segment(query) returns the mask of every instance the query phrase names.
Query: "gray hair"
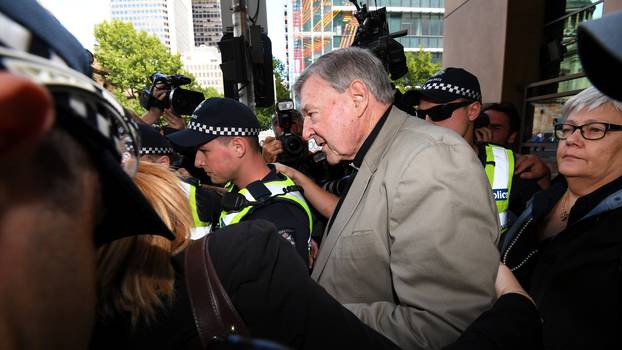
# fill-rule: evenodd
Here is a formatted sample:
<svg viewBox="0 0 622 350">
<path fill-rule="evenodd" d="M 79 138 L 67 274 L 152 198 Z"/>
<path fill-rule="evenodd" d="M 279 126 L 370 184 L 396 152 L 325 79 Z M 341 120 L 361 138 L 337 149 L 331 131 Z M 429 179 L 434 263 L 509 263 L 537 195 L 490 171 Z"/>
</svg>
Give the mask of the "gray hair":
<svg viewBox="0 0 622 350">
<path fill-rule="evenodd" d="M 307 79 L 316 74 L 329 83 L 338 92 L 343 93 L 348 87 L 352 81 L 357 80 L 362 81 L 379 101 L 386 103 L 393 103 L 394 90 L 388 77 L 388 74 L 381 61 L 368 50 L 355 47 L 349 47 L 332 51 L 322 56 L 310 66 L 303 71 L 294 85 L 294 90 L 297 96 L 300 96 L 300 92 Z"/>
<path fill-rule="evenodd" d="M 622 102 L 617 101 L 610 98 L 602 93 L 594 87 L 589 87 L 571 98 L 562 106 L 561 117 L 562 122 L 565 122 L 571 113 L 582 110 L 591 111 L 605 105 L 609 104 L 616 110 L 622 114 Z"/>
</svg>

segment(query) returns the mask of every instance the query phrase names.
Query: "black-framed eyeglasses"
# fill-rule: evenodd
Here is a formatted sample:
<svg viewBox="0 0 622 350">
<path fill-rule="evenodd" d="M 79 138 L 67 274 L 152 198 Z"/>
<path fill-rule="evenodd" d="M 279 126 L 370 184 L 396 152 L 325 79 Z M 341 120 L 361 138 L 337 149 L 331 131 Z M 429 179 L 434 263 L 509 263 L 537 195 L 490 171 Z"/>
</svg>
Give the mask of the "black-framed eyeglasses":
<svg viewBox="0 0 622 350">
<path fill-rule="evenodd" d="M 593 122 L 581 125 L 577 125 L 561 123 L 555 125 L 555 135 L 558 140 L 565 140 L 578 129 L 579 129 L 583 138 L 587 140 L 598 140 L 604 138 L 608 131 L 618 131 L 622 130 L 622 125 L 599 122 Z"/>
<path fill-rule="evenodd" d="M 468 105 L 475 101 L 463 101 L 461 102 L 449 103 L 435 106 L 427 109 L 416 110 L 417 117 L 424 119 L 429 116 L 431 120 L 436 122 L 444 120 L 450 118 L 452 114 L 455 110 Z"/>
</svg>

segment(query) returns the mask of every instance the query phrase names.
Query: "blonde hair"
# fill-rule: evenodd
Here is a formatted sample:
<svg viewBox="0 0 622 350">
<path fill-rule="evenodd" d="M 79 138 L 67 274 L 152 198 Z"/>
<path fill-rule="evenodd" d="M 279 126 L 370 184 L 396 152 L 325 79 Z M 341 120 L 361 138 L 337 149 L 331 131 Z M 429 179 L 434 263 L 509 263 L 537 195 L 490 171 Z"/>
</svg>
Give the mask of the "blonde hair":
<svg viewBox="0 0 622 350">
<path fill-rule="evenodd" d="M 189 242 L 192 218 L 187 198 L 179 184 L 179 180 L 172 171 L 162 165 L 141 161 L 134 179 L 135 183 L 167 226 L 175 235 L 173 242 L 163 237 L 154 235 L 141 235 L 123 238 L 101 247 L 97 251 L 97 270 L 98 315 L 104 319 L 120 314 L 129 314 L 133 328 L 141 321 L 148 323 L 155 319 L 158 310 L 170 303 L 174 296 L 174 288 L 175 272 L 170 262 L 171 257 L 184 249 Z"/>
</svg>

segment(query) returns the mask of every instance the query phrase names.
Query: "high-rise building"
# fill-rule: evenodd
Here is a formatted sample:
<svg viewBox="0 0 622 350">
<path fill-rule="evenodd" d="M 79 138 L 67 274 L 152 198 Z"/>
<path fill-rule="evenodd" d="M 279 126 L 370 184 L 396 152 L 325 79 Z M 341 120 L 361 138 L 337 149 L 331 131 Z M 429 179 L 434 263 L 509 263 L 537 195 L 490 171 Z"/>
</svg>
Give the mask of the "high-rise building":
<svg viewBox="0 0 622 350">
<path fill-rule="evenodd" d="M 192 0 L 192 14 L 194 33 L 194 45 L 198 47 L 203 45 L 210 46 L 216 46 L 223 34 L 223 30 L 221 14 L 220 0 Z"/>
<path fill-rule="evenodd" d="M 192 23 L 192 11 L 191 0 L 110 0 L 112 15 L 112 19 L 117 19 L 131 22 L 137 30 L 143 30 L 151 34 L 155 34 L 167 48 L 169 48 L 172 52 L 179 53 L 190 50 L 194 45 L 194 39 Z"/>
<path fill-rule="evenodd" d="M 218 50 L 215 46 L 202 46 L 183 53 L 181 57 L 183 63 L 184 69 L 192 73 L 195 77 L 198 84 L 206 88 L 211 87 L 215 88 L 220 94 L 223 94 L 223 84 L 222 71 L 220 67 L 221 60 L 221 56 Z"/>
<path fill-rule="evenodd" d="M 292 52 L 288 56 L 289 81 L 293 83 L 303 70 L 323 54 L 338 48 L 351 46 L 359 24 L 354 17 L 355 6 L 349 0 L 289 0 L 286 9 L 287 45 Z M 445 11 L 444 0 L 380 0 L 366 2 L 370 4 L 369 10 L 374 10 L 381 7 L 386 7 L 387 13 L 387 20 L 390 32 L 396 32 L 402 30 L 408 30 L 407 35 L 397 39 L 404 47 L 406 51 L 417 51 L 421 49 L 432 53 L 432 61 L 440 63 L 442 58 L 443 46 L 443 18 Z"/>
</svg>

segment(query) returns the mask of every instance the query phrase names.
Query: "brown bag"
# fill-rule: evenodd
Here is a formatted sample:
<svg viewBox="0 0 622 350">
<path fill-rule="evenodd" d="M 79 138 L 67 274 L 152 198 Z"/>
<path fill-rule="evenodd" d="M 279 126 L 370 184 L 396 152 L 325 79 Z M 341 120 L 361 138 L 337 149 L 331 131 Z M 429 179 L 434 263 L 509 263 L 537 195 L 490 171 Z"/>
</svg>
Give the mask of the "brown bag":
<svg viewBox="0 0 622 350">
<path fill-rule="evenodd" d="M 216 273 L 209 254 L 208 245 L 210 234 L 199 240 L 192 242 L 186 250 L 185 263 L 185 274 L 186 284 L 198 333 L 202 344 L 206 348 L 210 343 L 224 341 L 230 335 L 250 336 L 248 330 L 225 291 Z"/>
</svg>

